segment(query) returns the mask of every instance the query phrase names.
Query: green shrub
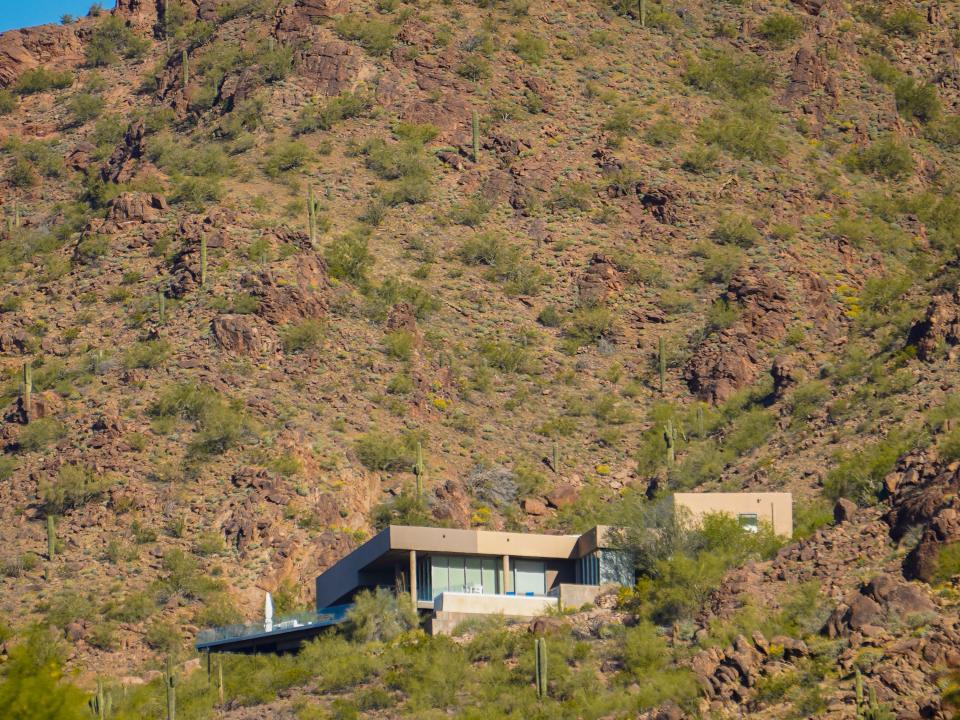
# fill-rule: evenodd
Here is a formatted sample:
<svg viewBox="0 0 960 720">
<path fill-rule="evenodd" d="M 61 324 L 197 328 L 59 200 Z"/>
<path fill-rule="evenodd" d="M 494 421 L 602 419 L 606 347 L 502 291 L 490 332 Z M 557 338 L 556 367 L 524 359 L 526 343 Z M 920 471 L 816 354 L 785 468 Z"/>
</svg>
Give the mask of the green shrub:
<svg viewBox="0 0 960 720">
<path fill-rule="evenodd" d="M 275 178 L 289 171 L 302 169 L 310 159 L 312 154 L 309 148 L 305 143 L 298 141 L 282 141 L 271 146 L 267 151 L 267 157 L 263 167 L 265 173 L 269 176 Z"/>
<path fill-rule="evenodd" d="M 598 343 L 601 339 L 611 337 L 614 331 L 615 319 L 610 310 L 604 307 L 590 307 L 577 309 L 571 316 L 564 329 L 564 338 L 563 349 L 571 355 L 582 346 Z"/>
<path fill-rule="evenodd" d="M 637 120 L 637 113 L 636 108 L 632 105 L 624 103 L 615 107 L 608 120 L 603 124 L 603 129 L 619 137 L 624 137 L 633 134 Z"/>
<path fill-rule="evenodd" d="M 17 101 L 15 95 L 8 89 L 0 89 L 0 116 L 11 114 L 17 108 Z"/>
<path fill-rule="evenodd" d="M 621 647 L 622 658 L 625 670 L 642 684 L 637 700 L 640 707 L 655 707 L 668 700 L 683 706 L 689 706 L 695 703 L 699 695 L 699 690 L 694 675 L 687 669 L 677 667 L 674 663 L 674 657 L 665 639 L 660 633 L 656 626 L 649 622 L 643 622 L 626 629 Z"/>
<path fill-rule="evenodd" d="M 803 32 L 803 23 L 792 14 L 781 12 L 775 12 L 766 16 L 761 22 L 757 28 L 756 34 L 769 42 L 776 47 L 781 48 L 800 37 Z"/>
<path fill-rule="evenodd" d="M 720 97 L 728 97 L 742 99 L 754 94 L 764 92 L 772 86 L 774 79 L 774 74 L 768 63 L 757 57 L 732 51 L 716 52 L 710 51 L 702 54 L 700 59 L 690 59 L 684 78 L 691 86 Z"/>
<path fill-rule="evenodd" d="M 417 442 L 422 442 L 422 435 L 410 432 L 398 436 L 377 431 L 371 431 L 361 436 L 355 443 L 355 450 L 361 463 L 370 470 L 385 471 L 410 470 L 415 462 Z"/>
<path fill-rule="evenodd" d="M 940 546 L 937 556 L 936 570 L 931 580 L 935 583 L 950 583 L 956 576 L 960 575 L 960 542 L 953 542 Z"/>
<path fill-rule="evenodd" d="M 669 148 L 677 144 L 682 136 L 682 130 L 678 122 L 671 118 L 660 118 L 649 126 L 646 131 L 645 136 L 647 143 L 656 147 Z"/>
<path fill-rule="evenodd" d="M 488 365 L 503 372 L 520 373 L 530 373 L 534 368 L 532 356 L 529 349 L 519 344 L 507 341 L 487 341 L 480 344 L 480 353 Z"/>
<path fill-rule="evenodd" d="M 19 157 L 8 170 L 5 177 L 12 187 L 21 189 L 32 187 L 38 184 L 39 179 L 31 164 L 25 159 Z"/>
<path fill-rule="evenodd" d="M 127 351 L 124 358 L 124 365 L 129 368 L 140 368 L 149 369 L 159 367 L 165 363 L 171 354 L 171 348 L 169 342 L 161 338 L 135 343 Z"/>
<path fill-rule="evenodd" d="M 320 343 L 324 336 L 324 327 L 320 321 L 312 319 L 306 319 L 298 323 L 286 326 L 281 332 L 281 340 L 285 353 L 297 353 L 316 346 Z"/>
<path fill-rule="evenodd" d="M 547 45 L 546 41 L 534 34 L 529 32 L 521 31 L 514 34 L 514 42 L 512 49 L 517 55 L 525 61 L 531 64 L 540 64 L 546 55 Z"/>
<path fill-rule="evenodd" d="M 66 429 L 63 424 L 53 418 L 42 418 L 28 424 L 22 428 L 17 438 L 17 445 L 19 450 L 29 452 L 41 450 L 51 443 L 66 436 Z"/>
<path fill-rule="evenodd" d="M 833 512 L 831 504 L 822 498 L 817 497 L 810 499 L 799 499 L 795 504 L 793 521 L 794 529 L 793 540 L 801 540 L 813 534 L 816 530 L 829 524 L 833 521 Z"/>
<path fill-rule="evenodd" d="M 894 87 L 895 98 L 898 111 L 904 118 L 915 119 L 922 123 L 928 123 L 936 119 L 940 111 L 940 103 L 937 91 L 934 85 L 905 76 L 895 82 Z"/>
<path fill-rule="evenodd" d="M 82 125 L 98 117 L 104 106 L 104 100 L 98 95 L 84 92 L 74 95 L 67 104 L 67 111 L 69 114 L 73 125 L 78 126 Z"/>
<path fill-rule="evenodd" d="M 349 14 L 340 18 L 334 25 L 336 32 L 345 39 L 356 41 L 369 53 L 376 56 L 384 56 L 392 49 L 398 28 L 389 22 L 378 20 L 368 20 L 359 15 Z"/>
<path fill-rule="evenodd" d="M 681 168 L 688 172 L 701 175 L 706 174 L 715 169 L 719 156 L 718 150 L 712 146 L 699 144 L 694 146 L 683 155 L 681 162 Z"/>
<path fill-rule="evenodd" d="M 410 359 L 414 348 L 416 344 L 416 337 L 409 331 L 400 329 L 387 334 L 384 338 L 384 349 L 387 355 L 396 359 L 406 361 Z"/>
<path fill-rule="evenodd" d="M 468 54 L 461 62 L 456 69 L 457 74 L 469 80 L 477 81 L 491 77 L 492 72 L 490 64 L 480 54 Z"/>
<path fill-rule="evenodd" d="M 201 458 L 214 454 L 221 454 L 240 443 L 255 432 L 255 425 L 244 415 L 240 401 L 229 401 L 211 388 L 190 383 L 184 383 L 172 386 L 162 393 L 149 409 L 150 415 L 159 420 L 173 420 L 179 418 L 192 422 L 197 432 L 188 447 L 189 456 Z"/>
<path fill-rule="evenodd" d="M 68 71 L 57 72 L 40 67 L 23 71 L 13 88 L 18 95 L 27 95 L 54 89 L 64 89 L 72 85 L 74 78 L 72 73 Z"/>
<path fill-rule="evenodd" d="M 550 207 L 555 210 L 575 209 L 585 212 L 591 210 L 593 190 L 588 182 L 566 180 L 558 182 L 553 191 L 550 200 Z"/>
<path fill-rule="evenodd" d="M 897 180 L 906 178 L 913 172 L 914 164 L 912 154 L 908 146 L 898 141 L 895 137 L 889 135 L 875 141 L 865 148 L 860 148 L 847 155 L 845 162 L 849 168 L 884 179 Z"/>
<path fill-rule="evenodd" d="M 387 642 L 419 625 L 417 615 L 408 596 L 398 595 L 381 587 L 372 592 L 363 590 L 355 597 L 353 605 L 347 613 L 346 632 L 351 639 L 357 642 Z"/>
<path fill-rule="evenodd" d="M 717 246 L 710 244 L 701 244 L 694 248 L 694 256 L 703 257 L 703 263 L 700 273 L 701 280 L 706 283 L 717 283 L 726 284 L 743 265 L 746 259 L 743 252 L 735 245 L 723 246 Z"/>
<path fill-rule="evenodd" d="M 360 93 L 345 92 L 327 101 L 321 108 L 313 103 L 306 105 L 301 111 L 295 130 L 299 134 L 329 130 L 341 121 L 352 118 L 365 116 L 373 108 L 373 100 L 368 94 Z"/>
<path fill-rule="evenodd" d="M 898 457 L 911 446 L 912 439 L 908 434 L 895 432 L 886 438 L 867 445 L 860 449 L 839 454 L 833 467 L 829 470 L 823 485 L 824 494 L 833 501 L 843 497 L 854 501 L 862 505 L 871 505 L 876 503 L 882 486 L 882 480 L 893 468 Z"/>
<path fill-rule="evenodd" d="M 880 24 L 883 29 L 890 34 L 905 37 L 918 37 L 926 27 L 926 21 L 923 15 L 913 8 L 900 7 L 893 10 L 880 20 Z"/>
<path fill-rule="evenodd" d="M 102 496 L 113 481 L 104 476 L 98 475 L 89 467 L 67 464 L 59 469 L 55 478 L 40 482 L 40 496 L 47 514 L 61 514 L 67 510 L 80 507 Z"/>
<path fill-rule="evenodd" d="M 724 441 L 724 447 L 738 455 L 742 455 L 762 445 L 774 430 L 776 425 L 776 418 L 771 411 L 759 408 L 747 411 L 735 419 L 731 425 Z"/>
<path fill-rule="evenodd" d="M 750 247 L 760 242 L 760 234 L 747 217 L 735 213 L 723 214 L 712 233 L 713 238 L 719 243 L 727 245 L 734 245 L 744 248 Z"/>
<path fill-rule="evenodd" d="M 703 121 L 697 129 L 697 134 L 704 142 L 716 145 L 737 157 L 767 162 L 779 159 L 786 153 L 787 145 L 777 132 L 777 116 L 766 103 L 753 101 L 739 104 L 735 108 L 718 110 L 713 116 Z"/>
<path fill-rule="evenodd" d="M 810 420 L 824 408 L 831 396 L 830 385 L 824 381 L 814 380 L 798 386 L 788 399 L 787 404 L 788 409 L 793 418 L 802 422 Z"/>
<path fill-rule="evenodd" d="M 110 65 L 118 61 L 121 56 L 128 59 L 143 57 L 151 45 L 147 39 L 139 37 L 131 28 L 127 26 L 119 16 L 107 15 L 97 23 L 85 48 L 86 61 L 88 65 L 93 67 Z"/>
<path fill-rule="evenodd" d="M 367 233 L 358 229 L 347 233 L 331 242 L 324 251 L 324 256 L 331 276 L 338 279 L 348 280 L 358 285 L 364 285 L 367 280 L 367 274 L 375 261 L 368 248 Z"/>
<path fill-rule="evenodd" d="M 929 124 L 925 129 L 925 135 L 943 148 L 954 149 L 960 146 L 960 115 L 949 115 L 934 123 Z"/>
<path fill-rule="evenodd" d="M 140 591 L 128 594 L 119 605 L 111 606 L 105 614 L 108 619 L 129 623 L 140 622 L 146 619 L 156 611 L 157 606 L 153 596 L 149 593 Z"/>
</svg>

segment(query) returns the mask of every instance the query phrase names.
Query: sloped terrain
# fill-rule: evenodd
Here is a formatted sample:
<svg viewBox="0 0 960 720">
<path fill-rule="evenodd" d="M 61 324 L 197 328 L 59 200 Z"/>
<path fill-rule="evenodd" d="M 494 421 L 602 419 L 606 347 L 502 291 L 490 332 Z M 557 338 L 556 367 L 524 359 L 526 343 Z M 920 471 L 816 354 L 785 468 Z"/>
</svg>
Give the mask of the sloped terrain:
<svg viewBox="0 0 960 720">
<path fill-rule="evenodd" d="M 671 561 L 642 568 L 644 581 L 584 630 L 578 617 L 551 631 L 576 671 L 604 679 L 568 693 L 598 702 L 541 707 L 575 717 L 636 712 L 675 701 L 671 714 L 851 717 L 856 669 L 882 705 L 902 717 L 950 717 L 941 700 L 956 658 L 958 400 L 956 350 L 960 337 L 956 165 L 960 134 L 954 3 L 569 3 L 550 0 L 422 4 L 321 0 L 152 3 L 122 0 L 113 12 L 0 35 L 0 165 L 3 211 L 0 311 L 4 411 L 0 527 L 4 579 L 0 607 L 15 649 L 33 624 L 53 627 L 84 690 L 99 676 L 139 683 L 170 653 L 182 658 L 198 627 L 258 617 L 264 591 L 273 592 L 281 613 L 309 606 L 314 575 L 389 521 L 563 532 L 652 517 L 658 498 L 676 489 L 790 490 L 795 498 L 796 543 L 785 547 L 711 539 L 663 550 Z M 287 682 L 282 709 L 236 708 L 265 698 L 230 696 L 237 718 L 360 711 L 377 716 L 427 716 L 415 688 L 385 685 L 390 699 L 365 707 L 349 684 L 335 687 Z M 466 674 L 488 672 L 483 633 L 446 649 L 429 647 Z M 642 646 L 667 642 L 672 666 L 657 671 L 667 691 L 629 691 L 646 674 Z M 430 711 L 459 713 L 492 700 L 469 694 L 431 699 Z M 501 653 L 519 685 L 529 659 L 525 639 Z M 617 655 L 623 621 L 636 624 L 632 657 Z M 495 706 L 505 718 L 533 710 Z"/>
</svg>

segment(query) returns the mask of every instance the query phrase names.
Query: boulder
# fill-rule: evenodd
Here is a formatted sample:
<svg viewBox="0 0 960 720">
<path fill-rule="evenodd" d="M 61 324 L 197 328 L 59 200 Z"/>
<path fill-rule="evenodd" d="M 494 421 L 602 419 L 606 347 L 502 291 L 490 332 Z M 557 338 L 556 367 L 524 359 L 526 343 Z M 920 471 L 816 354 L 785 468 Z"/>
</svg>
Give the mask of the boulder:
<svg viewBox="0 0 960 720">
<path fill-rule="evenodd" d="M 294 5 L 295 11 L 304 16 L 310 19 L 319 18 L 329 18 L 344 14 L 349 13 L 351 9 L 351 4 L 350 0 L 297 0 Z"/>
<path fill-rule="evenodd" d="M 549 511 L 546 505 L 542 500 L 535 498 L 527 498 L 522 501 L 521 506 L 524 512 L 529 515 L 536 516 L 540 516 L 544 515 Z"/>
<path fill-rule="evenodd" d="M 908 345 L 914 346 L 920 359 L 929 362 L 938 358 L 944 345 L 948 348 L 948 357 L 955 357 L 954 347 L 960 344 L 960 287 L 949 294 L 938 295 L 929 303 L 924 318 L 916 322 L 910 329 L 907 341 Z"/>
<path fill-rule="evenodd" d="M 354 91 L 363 83 L 373 79 L 375 75 L 375 68 L 366 59 L 362 52 L 353 45 L 337 40 L 309 44 L 296 55 L 296 65 L 299 76 L 299 83 L 309 90 L 327 96 L 335 96 L 348 91 Z"/>
<path fill-rule="evenodd" d="M 559 509 L 569 506 L 576 502 L 579 497 L 579 489 L 569 484 L 564 484 L 556 487 L 546 495 L 546 500 L 551 507 Z"/>
<path fill-rule="evenodd" d="M 591 258 L 587 270 L 579 277 L 577 285 L 580 304 L 596 305 L 605 303 L 611 295 L 619 294 L 623 289 L 620 274 L 613 262 L 608 257 L 596 252 Z"/>
<path fill-rule="evenodd" d="M 48 69 L 76 64 L 83 60 L 83 45 L 76 26 L 49 24 L 12 30 L 0 33 L 0 87 L 11 86 L 24 71 L 42 66 Z"/>
<path fill-rule="evenodd" d="M 259 355 L 276 352 L 279 348 L 279 340 L 275 331 L 263 320 L 255 316 L 231 314 L 216 316 L 211 323 L 211 329 L 214 340 L 220 348 L 230 353 L 241 355 Z"/>
<path fill-rule="evenodd" d="M 143 119 L 136 119 L 128 126 L 123 137 L 106 163 L 101 169 L 100 176 L 104 182 L 119 183 L 128 181 L 134 176 L 137 162 L 146 154 L 145 133 L 145 127 Z"/>
<path fill-rule="evenodd" d="M 167 201 L 162 195 L 137 192 L 122 193 L 109 202 L 106 218 L 107 222 L 118 228 L 126 224 L 154 222 L 160 220 L 160 211 L 168 209 Z"/>
<path fill-rule="evenodd" d="M 856 518 L 858 507 L 855 503 L 845 498 L 839 498 L 835 504 L 833 511 L 834 519 L 834 523 L 839 524 L 852 521 Z"/>
</svg>

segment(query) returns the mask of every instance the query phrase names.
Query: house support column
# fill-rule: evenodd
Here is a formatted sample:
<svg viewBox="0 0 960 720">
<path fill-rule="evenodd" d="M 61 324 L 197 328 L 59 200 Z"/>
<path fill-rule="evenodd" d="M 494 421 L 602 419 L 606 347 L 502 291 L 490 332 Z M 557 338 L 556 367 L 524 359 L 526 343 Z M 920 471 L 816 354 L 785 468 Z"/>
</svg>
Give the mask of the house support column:
<svg viewBox="0 0 960 720">
<path fill-rule="evenodd" d="M 415 550 L 409 550 L 409 584 L 411 599 L 414 610 L 418 609 L 417 608 L 418 591 L 417 586 L 417 558 Z"/>
<path fill-rule="evenodd" d="M 510 562 L 510 556 L 505 554 L 502 558 L 502 570 L 503 582 L 502 593 L 505 594 L 511 590 L 510 576 L 509 572 Z"/>
</svg>

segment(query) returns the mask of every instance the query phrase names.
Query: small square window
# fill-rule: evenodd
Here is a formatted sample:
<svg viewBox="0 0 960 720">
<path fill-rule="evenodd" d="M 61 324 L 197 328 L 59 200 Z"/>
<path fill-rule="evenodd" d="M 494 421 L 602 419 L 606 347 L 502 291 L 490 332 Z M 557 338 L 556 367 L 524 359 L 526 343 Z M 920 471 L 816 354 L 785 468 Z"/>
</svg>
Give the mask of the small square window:
<svg viewBox="0 0 960 720">
<path fill-rule="evenodd" d="M 738 520 L 740 527 L 749 532 L 757 533 L 759 529 L 758 515 L 754 513 L 743 513 L 738 515 Z"/>
</svg>

